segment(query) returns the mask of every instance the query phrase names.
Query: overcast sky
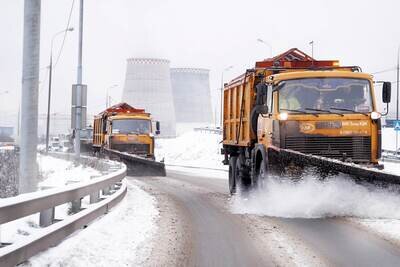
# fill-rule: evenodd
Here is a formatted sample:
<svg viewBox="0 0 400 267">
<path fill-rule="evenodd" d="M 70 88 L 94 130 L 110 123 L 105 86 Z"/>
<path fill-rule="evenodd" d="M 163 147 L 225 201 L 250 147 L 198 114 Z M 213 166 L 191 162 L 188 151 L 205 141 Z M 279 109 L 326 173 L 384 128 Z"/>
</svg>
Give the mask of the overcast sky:
<svg viewBox="0 0 400 267">
<path fill-rule="evenodd" d="M 158 57 L 170 59 L 172 67 L 198 67 L 211 69 L 211 90 L 215 96 L 220 85 L 221 72 L 226 66 L 234 65 L 233 69 L 225 74 L 226 81 L 254 66 L 254 61 L 269 57 L 269 48 L 255 40 L 260 37 L 272 46 L 274 55 L 295 46 L 311 55 L 310 40 L 315 41 L 314 57 L 318 59 L 339 59 L 343 65 L 359 65 L 367 72 L 374 72 L 394 67 L 396 63 L 397 48 L 400 43 L 399 1 L 393 0 L 354 1 L 349 0 L 325 1 L 318 0 L 268 1 L 203 0 L 199 1 L 185 0 L 85 0 L 84 23 L 83 80 L 89 87 L 88 104 L 89 113 L 98 113 L 105 105 L 107 88 L 114 84 L 119 85 L 112 90 L 112 98 L 119 102 L 124 84 L 126 59 L 130 57 Z M 0 0 L 0 111 L 4 113 L 17 113 L 21 85 L 23 14 L 23 0 Z M 68 114 L 70 109 L 71 84 L 76 82 L 79 0 L 75 0 L 71 23 L 76 30 L 68 34 L 62 55 L 54 73 L 53 88 L 54 92 L 52 112 Z M 42 0 L 41 27 L 40 113 L 45 113 L 47 93 L 47 70 L 52 36 L 57 32 L 65 29 L 72 0 Z M 377 79 L 396 80 L 395 71 L 376 75 Z M 62 35 L 55 38 L 54 49 L 56 55 L 62 41 Z M 1 94 L 5 90 L 9 91 L 8 95 Z"/>
</svg>

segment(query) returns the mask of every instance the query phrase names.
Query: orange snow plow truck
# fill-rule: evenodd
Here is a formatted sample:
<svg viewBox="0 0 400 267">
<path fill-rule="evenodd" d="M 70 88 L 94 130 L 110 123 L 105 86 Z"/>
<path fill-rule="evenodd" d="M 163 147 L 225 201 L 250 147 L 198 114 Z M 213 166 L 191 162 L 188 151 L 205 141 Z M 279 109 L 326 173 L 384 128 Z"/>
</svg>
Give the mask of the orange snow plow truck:
<svg viewBox="0 0 400 267">
<path fill-rule="evenodd" d="M 372 75 L 364 73 L 356 66 L 340 66 L 337 60 L 318 61 L 294 47 L 281 55 L 255 63 L 255 68 L 247 70 L 244 74 L 224 85 L 223 128 L 223 145 L 222 152 L 225 156 L 224 164 L 229 165 L 229 189 L 231 193 L 236 192 L 237 187 L 253 187 L 263 182 L 268 172 L 278 170 L 281 174 L 292 167 L 301 169 L 307 165 L 311 165 L 342 172 L 364 178 L 389 181 L 389 177 L 398 184 L 400 180 L 398 176 L 383 177 L 375 167 L 383 167 L 377 162 L 381 155 L 381 116 L 385 114 L 378 113 Z M 382 100 L 389 106 L 391 86 L 390 82 L 382 82 Z"/>
<path fill-rule="evenodd" d="M 99 152 L 103 149 L 117 151 L 140 156 L 145 158 L 154 159 L 154 137 L 152 133 L 152 121 L 149 113 L 146 113 L 144 109 L 136 109 L 126 103 L 120 103 L 109 108 L 97 115 L 94 120 L 93 135 L 93 147 L 95 152 Z M 156 122 L 156 134 L 160 133 L 159 122 Z"/>
</svg>

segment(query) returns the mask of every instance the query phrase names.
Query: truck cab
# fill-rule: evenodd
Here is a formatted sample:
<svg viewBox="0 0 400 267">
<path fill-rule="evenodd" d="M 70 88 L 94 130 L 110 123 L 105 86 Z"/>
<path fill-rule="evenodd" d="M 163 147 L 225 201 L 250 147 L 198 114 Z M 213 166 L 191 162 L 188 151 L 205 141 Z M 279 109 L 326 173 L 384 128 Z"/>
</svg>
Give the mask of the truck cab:
<svg viewBox="0 0 400 267">
<path fill-rule="evenodd" d="M 134 116 L 116 115 L 108 118 L 107 123 L 106 146 L 111 149 L 147 157 L 154 157 L 154 137 L 152 134 L 152 126 L 151 119 L 147 116 L 139 116 L 141 115 Z"/>
<path fill-rule="evenodd" d="M 377 110 L 372 75 L 356 72 L 338 70 L 336 71 L 303 71 L 277 74 L 266 77 L 263 105 L 265 110 L 258 119 L 257 130 L 258 143 L 263 145 L 267 148 L 283 148 L 320 156 L 358 163 L 371 164 L 377 164 L 380 157 L 381 145 L 381 115 Z"/>
</svg>

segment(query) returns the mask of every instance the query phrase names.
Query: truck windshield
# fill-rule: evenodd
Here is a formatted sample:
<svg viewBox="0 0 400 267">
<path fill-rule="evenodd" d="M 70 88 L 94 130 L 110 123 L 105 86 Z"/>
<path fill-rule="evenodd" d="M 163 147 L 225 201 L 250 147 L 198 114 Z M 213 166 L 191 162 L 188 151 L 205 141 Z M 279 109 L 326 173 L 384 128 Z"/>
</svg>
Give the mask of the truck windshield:
<svg viewBox="0 0 400 267">
<path fill-rule="evenodd" d="M 298 79 L 283 81 L 279 84 L 279 108 L 283 110 L 313 110 L 316 112 L 320 111 L 326 113 L 330 111 L 336 113 L 366 113 L 372 111 L 372 105 L 370 85 L 369 81 L 364 79 L 344 78 L 307 78 L 305 79 Z"/>
<path fill-rule="evenodd" d="M 112 133 L 129 134 L 129 133 L 136 134 L 149 134 L 150 132 L 151 127 L 151 123 L 149 120 L 137 119 L 121 119 L 119 120 L 114 120 L 112 123 Z"/>
</svg>

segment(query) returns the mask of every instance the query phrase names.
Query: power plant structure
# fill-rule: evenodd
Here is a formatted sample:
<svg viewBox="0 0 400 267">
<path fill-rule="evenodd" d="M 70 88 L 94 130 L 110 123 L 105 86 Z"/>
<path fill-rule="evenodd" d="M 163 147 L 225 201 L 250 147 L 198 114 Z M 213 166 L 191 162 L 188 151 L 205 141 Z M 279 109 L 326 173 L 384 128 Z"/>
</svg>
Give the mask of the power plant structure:
<svg viewBox="0 0 400 267">
<path fill-rule="evenodd" d="M 209 69 L 191 68 L 171 68 L 171 80 L 175 111 L 176 123 L 188 123 L 211 124 L 213 120 L 211 102 L 211 97 L 209 79 Z"/>
<path fill-rule="evenodd" d="M 176 126 L 175 111 L 171 86 L 170 67 L 170 61 L 165 59 L 145 58 L 128 58 L 127 64 L 125 84 L 121 101 L 126 102 L 136 108 L 143 108 L 152 114 L 154 120 L 159 121 L 161 125 L 161 137 L 176 137 Z"/>
</svg>

